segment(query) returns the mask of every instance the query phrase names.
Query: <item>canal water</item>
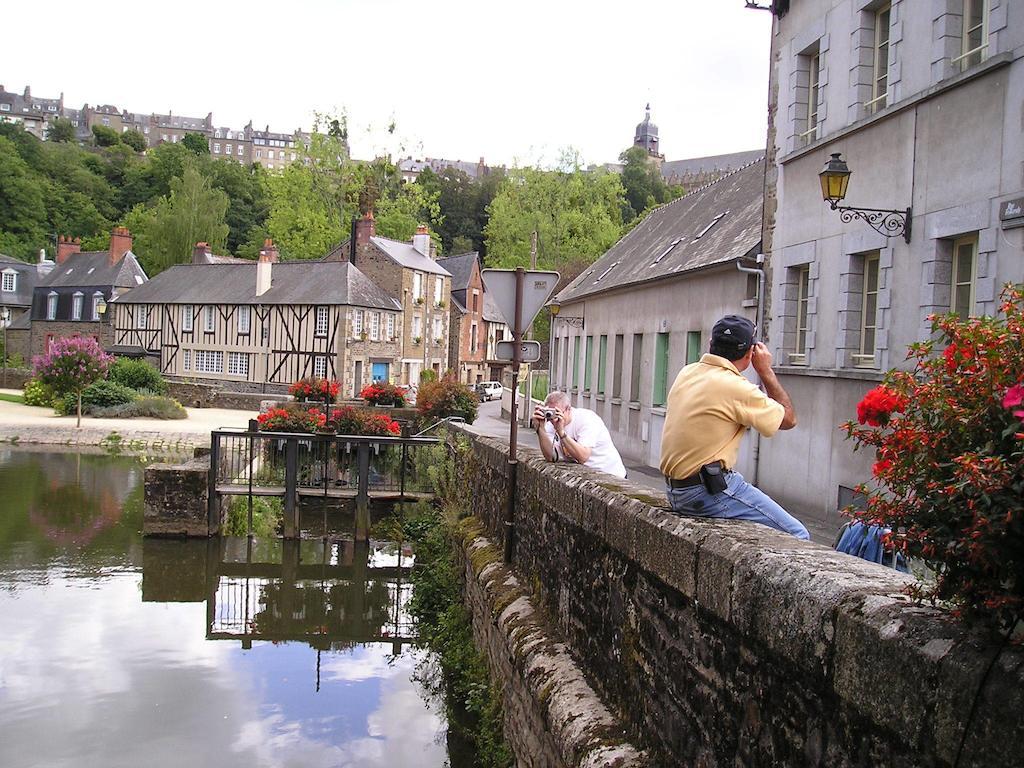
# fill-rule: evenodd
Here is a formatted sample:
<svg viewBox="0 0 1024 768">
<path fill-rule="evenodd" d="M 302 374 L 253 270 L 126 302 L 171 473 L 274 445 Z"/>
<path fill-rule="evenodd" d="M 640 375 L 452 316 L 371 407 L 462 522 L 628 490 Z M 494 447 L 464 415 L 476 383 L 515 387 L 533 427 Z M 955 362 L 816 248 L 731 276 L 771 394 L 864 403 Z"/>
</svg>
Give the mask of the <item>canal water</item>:
<svg viewBox="0 0 1024 768">
<path fill-rule="evenodd" d="M 297 543 L 227 539 L 206 541 L 144 540 L 141 536 L 144 464 L 135 458 L 30 451 L 0 448 L 0 767 L 233 766 L 442 766 L 447 762 L 445 725 L 434 704 L 426 704 L 414 679 L 418 666 L 427 663 L 414 645 L 406 604 L 410 595 L 408 572 L 414 553 L 391 543 L 311 540 Z"/>
</svg>

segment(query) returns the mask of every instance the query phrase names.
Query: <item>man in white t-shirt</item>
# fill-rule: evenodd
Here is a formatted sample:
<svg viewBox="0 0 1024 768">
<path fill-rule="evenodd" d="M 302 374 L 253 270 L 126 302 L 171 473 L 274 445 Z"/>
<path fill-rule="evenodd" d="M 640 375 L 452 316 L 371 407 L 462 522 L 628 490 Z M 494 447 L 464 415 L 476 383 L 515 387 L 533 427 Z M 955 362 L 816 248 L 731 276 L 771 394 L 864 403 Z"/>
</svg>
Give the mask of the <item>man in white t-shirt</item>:
<svg viewBox="0 0 1024 768">
<path fill-rule="evenodd" d="M 582 408 L 573 408 L 567 394 L 556 390 L 548 395 L 543 406 L 535 409 L 531 422 L 538 436 L 540 448 L 546 459 L 552 462 L 565 461 L 578 463 L 621 478 L 626 478 L 626 471 L 620 456 L 613 443 L 609 432 L 602 420 L 595 412 Z"/>
</svg>

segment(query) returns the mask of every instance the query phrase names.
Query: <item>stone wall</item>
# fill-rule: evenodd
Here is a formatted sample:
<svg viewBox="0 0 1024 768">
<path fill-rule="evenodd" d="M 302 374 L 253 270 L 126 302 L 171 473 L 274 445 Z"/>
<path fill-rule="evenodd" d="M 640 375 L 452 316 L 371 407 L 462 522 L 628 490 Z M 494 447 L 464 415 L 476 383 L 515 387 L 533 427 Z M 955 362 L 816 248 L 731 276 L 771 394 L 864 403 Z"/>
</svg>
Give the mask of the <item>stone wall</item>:
<svg viewBox="0 0 1024 768">
<path fill-rule="evenodd" d="M 218 385 L 168 380 L 168 395 L 187 407 L 214 408 L 254 411 L 259 411 L 261 402 L 275 397 L 274 393 L 261 393 L 258 388 L 254 391 L 236 391 L 234 381 L 231 390 L 222 389 Z"/>
<path fill-rule="evenodd" d="M 2 385 L 10 389 L 23 389 L 26 382 L 32 378 L 32 370 L 23 368 L 7 368 L 6 371 L 0 368 L 0 375 L 2 375 Z"/>
<path fill-rule="evenodd" d="M 198 455 L 193 459 L 181 464 L 152 464 L 145 469 L 143 534 L 147 536 L 176 536 L 205 537 L 212 534 L 208 527 L 207 511 L 208 487 L 210 460 L 208 455 Z"/>
<path fill-rule="evenodd" d="M 888 765 L 1017 765 L 1024 743 L 1024 648 L 1002 645 L 983 631 L 968 630 L 937 609 L 914 605 L 900 592 L 907 582 L 901 574 L 750 523 L 681 518 L 662 508 L 664 497 L 632 484 L 578 466 L 546 464 L 536 451 L 522 450 L 519 463 L 513 571 L 556 625 L 596 691 L 625 720 L 631 739 L 662 765 L 798 765 L 821 766 Z M 508 464 L 501 441 L 473 436 L 471 454 L 460 471 L 472 493 L 472 511 L 497 543 L 501 538 Z"/>
</svg>

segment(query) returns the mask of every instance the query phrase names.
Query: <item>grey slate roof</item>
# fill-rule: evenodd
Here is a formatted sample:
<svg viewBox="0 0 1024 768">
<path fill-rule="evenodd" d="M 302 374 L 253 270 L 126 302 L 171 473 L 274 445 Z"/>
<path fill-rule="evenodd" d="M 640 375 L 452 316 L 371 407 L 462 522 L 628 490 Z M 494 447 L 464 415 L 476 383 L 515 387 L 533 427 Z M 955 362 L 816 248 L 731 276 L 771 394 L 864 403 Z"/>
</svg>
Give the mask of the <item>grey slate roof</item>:
<svg viewBox="0 0 1024 768">
<path fill-rule="evenodd" d="M 129 289 L 134 289 L 145 283 L 148 279 L 135 257 L 130 251 L 114 265 L 109 265 L 109 251 L 85 252 L 75 253 L 62 264 L 56 265 L 46 278 L 38 283 L 38 287 L 81 286 L 111 286 Z"/>
<path fill-rule="evenodd" d="M 315 305 L 340 304 L 400 311 L 400 304 L 349 262 L 294 261 L 273 263 L 271 270 L 271 287 L 265 294 L 256 297 L 256 262 L 245 264 L 186 264 L 174 266 L 156 276 L 146 284 L 118 298 L 119 303 L 224 304 L 302 304 Z"/>
<path fill-rule="evenodd" d="M 753 150 L 727 154 L 662 162 L 661 168 L 662 177 L 666 179 L 681 178 L 688 175 L 712 172 L 730 172 L 756 161 L 764 155 L 764 149 Z"/>
<path fill-rule="evenodd" d="M 393 240 L 386 238 L 375 236 L 369 239 L 376 247 L 401 266 L 411 269 L 445 276 L 449 276 L 449 272 L 432 259 L 422 254 L 413 247 L 411 243 Z"/>
<path fill-rule="evenodd" d="M 472 268 L 474 263 L 478 263 L 478 252 L 471 252 L 464 254 L 438 259 L 436 263 L 450 273 L 452 277 L 451 286 L 451 291 L 464 291 L 468 289 L 470 280 L 472 276 Z"/>
<path fill-rule="evenodd" d="M 763 158 L 656 209 L 557 295 L 556 301 L 566 303 L 599 293 L 673 276 L 690 271 L 728 262 L 752 254 L 760 246 L 764 167 Z"/>
<path fill-rule="evenodd" d="M 0 272 L 5 270 L 12 269 L 18 272 L 15 283 L 15 290 L 11 292 L 4 292 L 0 289 L 0 305 L 13 306 L 24 306 L 28 307 L 32 305 L 33 290 L 39 278 L 36 264 L 25 262 L 15 258 L 0 254 Z"/>
</svg>

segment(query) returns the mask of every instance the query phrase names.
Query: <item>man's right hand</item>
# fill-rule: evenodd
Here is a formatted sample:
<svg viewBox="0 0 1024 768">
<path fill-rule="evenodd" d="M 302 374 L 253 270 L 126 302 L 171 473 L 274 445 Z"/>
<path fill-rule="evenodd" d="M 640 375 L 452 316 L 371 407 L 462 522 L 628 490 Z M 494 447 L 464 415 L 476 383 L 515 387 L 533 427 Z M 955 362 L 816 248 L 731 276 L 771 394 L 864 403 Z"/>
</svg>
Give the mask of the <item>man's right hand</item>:
<svg viewBox="0 0 1024 768">
<path fill-rule="evenodd" d="M 531 418 L 531 426 L 536 431 L 542 428 L 545 422 L 544 407 L 538 405 L 535 409 Z"/>
<path fill-rule="evenodd" d="M 772 370 L 772 362 L 773 358 L 771 353 L 765 344 L 759 342 L 754 345 L 752 352 L 751 364 L 754 369 L 762 378 Z"/>
</svg>

